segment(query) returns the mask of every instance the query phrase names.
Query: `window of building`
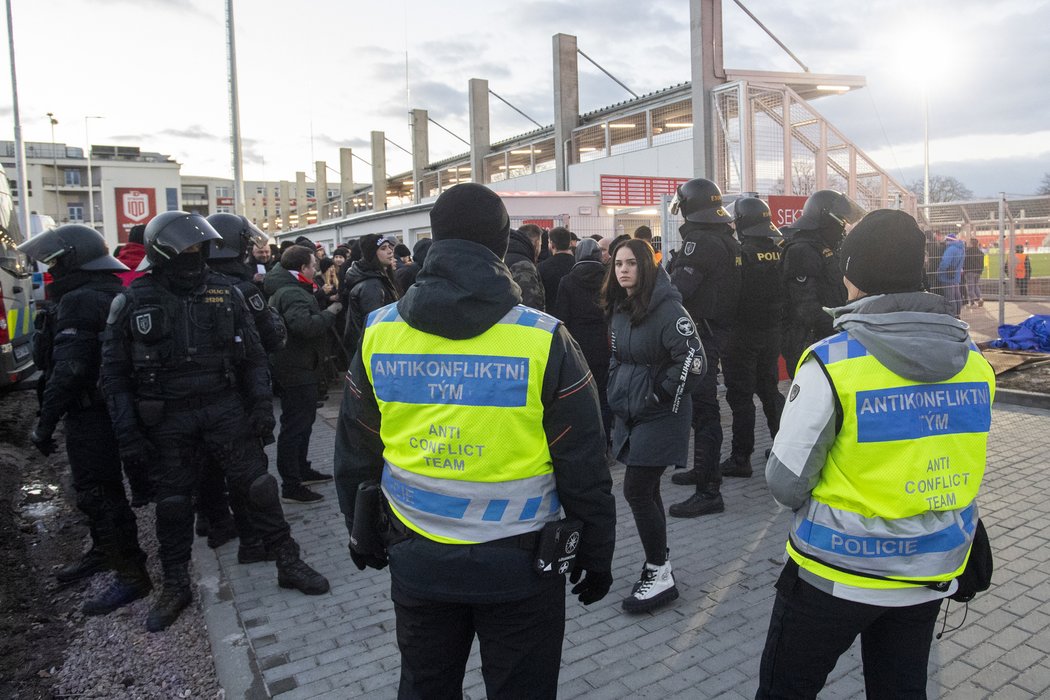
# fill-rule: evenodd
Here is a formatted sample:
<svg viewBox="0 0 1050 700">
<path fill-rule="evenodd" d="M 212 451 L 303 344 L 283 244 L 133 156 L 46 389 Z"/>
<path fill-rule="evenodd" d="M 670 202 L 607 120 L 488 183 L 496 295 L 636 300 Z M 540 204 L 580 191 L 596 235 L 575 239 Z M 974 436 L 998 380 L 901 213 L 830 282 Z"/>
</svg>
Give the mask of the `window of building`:
<svg viewBox="0 0 1050 700">
<path fill-rule="evenodd" d="M 215 186 L 215 194 L 217 198 L 227 198 L 231 197 L 231 188 L 227 186 Z"/>
<path fill-rule="evenodd" d="M 79 170 L 75 169 L 66 169 L 64 172 L 66 186 L 81 186 L 81 175 Z"/>
<path fill-rule="evenodd" d="M 74 204 L 72 203 L 67 205 L 67 215 L 70 222 L 82 222 L 84 219 L 84 206 L 81 204 Z"/>
<path fill-rule="evenodd" d="M 216 213 L 232 213 L 232 207 L 226 206 L 216 206 Z"/>
</svg>

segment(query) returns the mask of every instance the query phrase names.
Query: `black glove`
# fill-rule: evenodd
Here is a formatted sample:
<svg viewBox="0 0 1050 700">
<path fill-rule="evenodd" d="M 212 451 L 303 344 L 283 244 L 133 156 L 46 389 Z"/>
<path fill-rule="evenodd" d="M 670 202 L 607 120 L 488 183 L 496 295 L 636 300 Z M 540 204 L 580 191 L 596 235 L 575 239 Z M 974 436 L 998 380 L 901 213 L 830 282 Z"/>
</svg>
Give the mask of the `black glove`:
<svg viewBox="0 0 1050 700">
<path fill-rule="evenodd" d="M 274 417 L 272 404 L 268 402 L 259 402 L 252 410 L 248 418 L 251 434 L 262 439 L 271 438 L 276 425 L 276 421 Z"/>
<path fill-rule="evenodd" d="M 39 427 L 30 434 L 30 440 L 34 446 L 39 451 L 45 456 L 50 456 L 57 449 L 57 444 L 53 438 L 51 432 L 42 429 Z"/>
<path fill-rule="evenodd" d="M 381 557 L 373 555 L 368 555 L 359 553 L 353 550 L 352 546 L 348 545 L 350 556 L 353 562 L 359 570 L 363 571 L 367 566 L 379 570 L 381 570 L 388 565 L 388 560 L 385 556 Z"/>
<path fill-rule="evenodd" d="M 586 571 L 577 565 L 573 570 L 570 576 L 570 583 L 576 584 L 571 590 L 572 594 L 577 595 L 580 602 L 585 605 L 599 601 L 607 595 L 611 587 L 613 579 L 610 571 Z"/>
<path fill-rule="evenodd" d="M 157 453 L 156 449 L 153 444 L 140 433 L 135 433 L 128 439 L 121 441 L 119 448 L 119 452 L 122 462 L 134 465 L 146 465 L 155 460 Z"/>
</svg>

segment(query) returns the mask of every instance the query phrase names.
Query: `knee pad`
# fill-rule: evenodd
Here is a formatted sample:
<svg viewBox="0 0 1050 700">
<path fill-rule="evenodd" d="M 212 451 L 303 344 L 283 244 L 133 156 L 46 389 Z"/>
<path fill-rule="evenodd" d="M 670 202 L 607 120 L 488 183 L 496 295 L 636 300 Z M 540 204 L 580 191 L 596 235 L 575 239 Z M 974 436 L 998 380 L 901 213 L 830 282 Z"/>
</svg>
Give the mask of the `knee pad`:
<svg viewBox="0 0 1050 700">
<path fill-rule="evenodd" d="M 250 484 L 247 491 L 249 502 L 257 508 L 264 508 L 269 507 L 278 502 L 278 485 L 276 480 L 270 473 L 264 473 L 254 479 Z"/>
<path fill-rule="evenodd" d="M 163 523 L 177 523 L 192 520 L 193 516 L 193 510 L 190 498 L 182 495 L 164 497 L 158 501 L 156 507 L 156 516 L 158 520 Z"/>
</svg>

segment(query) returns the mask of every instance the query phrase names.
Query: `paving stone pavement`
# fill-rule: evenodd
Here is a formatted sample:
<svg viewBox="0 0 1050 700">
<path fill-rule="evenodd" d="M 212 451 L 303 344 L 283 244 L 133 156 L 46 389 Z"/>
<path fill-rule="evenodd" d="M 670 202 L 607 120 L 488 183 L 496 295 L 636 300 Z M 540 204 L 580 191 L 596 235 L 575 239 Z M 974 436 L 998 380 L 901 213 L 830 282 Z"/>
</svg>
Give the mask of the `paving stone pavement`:
<svg viewBox="0 0 1050 700">
<path fill-rule="evenodd" d="M 759 465 L 771 440 L 758 428 L 754 478 L 725 480 L 726 513 L 693 520 L 668 519 L 669 547 L 681 598 L 669 607 L 650 614 L 628 616 L 619 609 L 645 558 L 622 493 L 623 465 L 612 468 L 618 508 L 617 545 L 613 566 L 614 586 L 606 599 L 585 608 L 569 595 L 559 691 L 560 698 L 750 698 L 755 694 L 759 660 L 774 596 L 773 585 L 782 565 L 789 512 L 778 508 L 766 489 Z M 1050 695 L 1050 505 L 1046 499 L 1045 446 L 1050 429 L 1050 412 L 997 404 L 993 414 L 987 474 L 979 501 L 997 561 L 992 589 L 971 602 L 964 627 L 933 642 L 927 690 L 930 697 L 973 698 L 1034 698 Z M 313 506 L 285 505 L 286 515 L 308 561 L 331 580 L 332 592 L 312 598 L 278 588 L 272 564 L 237 565 L 235 543 L 214 551 L 268 693 L 283 700 L 302 698 L 395 698 L 400 668 L 387 570 L 359 572 L 346 555 L 347 535 L 331 483 L 317 487 L 326 500 Z M 858 642 L 843 656 L 830 677 L 821 698 L 854 698 L 864 695 Z M 335 389 L 316 422 L 309 456 L 316 468 L 330 472 L 339 392 Z M 476 642 L 463 683 L 467 699 L 485 698 Z M 668 505 L 688 497 L 691 488 L 670 484 L 670 471 L 664 477 L 663 498 Z M 963 620 L 963 606 L 951 604 L 948 628 Z M 995 328 L 989 312 L 983 326 Z M 723 400 L 723 424 L 729 414 Z"/>
</svg>

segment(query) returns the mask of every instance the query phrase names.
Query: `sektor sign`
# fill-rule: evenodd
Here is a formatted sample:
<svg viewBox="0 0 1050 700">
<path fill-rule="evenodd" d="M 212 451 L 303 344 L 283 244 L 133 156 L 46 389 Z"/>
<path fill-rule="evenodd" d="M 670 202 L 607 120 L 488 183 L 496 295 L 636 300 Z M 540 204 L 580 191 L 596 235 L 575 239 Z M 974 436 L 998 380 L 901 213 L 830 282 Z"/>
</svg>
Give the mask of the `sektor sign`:
<svg viewBox="0 0 1050 700">
<path fill-rule="evenodd" d="M 145 224 L 156 214 L 155 197 L 155 190 L 151 188 L 115 188 L 116 207 L 118 228 L 118 240 L 122 243 L 126 242 L 131 228 L 138 224 Z"/>
</svg>

